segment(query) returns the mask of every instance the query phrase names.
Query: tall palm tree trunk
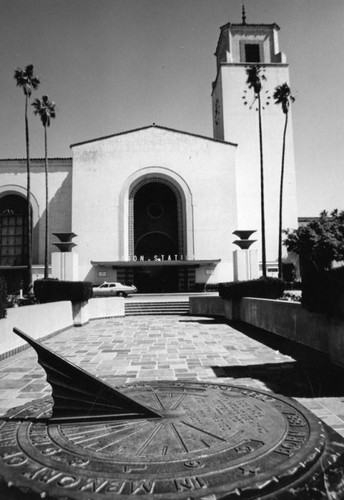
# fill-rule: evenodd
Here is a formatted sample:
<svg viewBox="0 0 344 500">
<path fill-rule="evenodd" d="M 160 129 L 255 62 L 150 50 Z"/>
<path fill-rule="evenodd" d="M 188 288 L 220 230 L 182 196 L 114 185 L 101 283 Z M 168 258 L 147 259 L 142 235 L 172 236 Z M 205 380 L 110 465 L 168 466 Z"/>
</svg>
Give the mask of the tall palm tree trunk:
<svg viewBox="0 0 344 500">
<path fill-rule="evenodd" d="M 261 108 L 261 104 L 260 93 L 258 93 L 258 106 L 259 128 L 260 154 L 260 160 L 261 194 L 261 222 L 262 254 L 262 273 L 265 278 L 266 276 L 266 252 L 265 231 L 265 212 L 264 189 L 264 178 L 263 155 L 263 142 L 262 125 Z"/>
<path fill-rule="evenodd" d="M 45 125 L 44 128 L 45 155 L 45 177 L 46 191 L 46 209 L 45 232 L 45 256 L 44 277 L 46 280 L 49 276 L 49 265 L 48 258 L 49 236 L 49 213 L 48 178 L 48 161 L 47 148 L 48 150 L 47 143 L 47 125 Z"/>
<path fill-rule="evenodd" d="M 32 228 L 31 205 L 31 188 L 30 184 L 31 178 L 30 152 L 29 137 L 28 112 L 28 102 L 29 98 L 26 94 L 25 103 L 25 126 L 26 144 L 27 166 L 27 236 L 26 240 L 27 248 L 27 276 L 26 291 L 30 293 L 32 286 Z"/>
<path fill-rule="evenodd" d="M 280 188 L 279 211 L 279 226 L 278 257 L 278 274 L 279 278 L 283 278 L 282 265 L 282 240 L 283 206 L 283 192 L 284 174 L 285 154 L 286 138 L 286 134 L 288 122 L 288 111 L 285 115 L 285 122 L 283 136 L 282 150 L 281 169 Z"/>
</svg>

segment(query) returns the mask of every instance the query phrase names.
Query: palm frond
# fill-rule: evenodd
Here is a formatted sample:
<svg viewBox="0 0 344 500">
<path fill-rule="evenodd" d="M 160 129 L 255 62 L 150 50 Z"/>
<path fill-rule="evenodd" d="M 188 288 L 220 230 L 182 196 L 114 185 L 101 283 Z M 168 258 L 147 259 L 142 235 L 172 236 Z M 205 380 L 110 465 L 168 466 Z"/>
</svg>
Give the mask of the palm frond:
<svg viewBox="0 0 344 500">
<path fill-rule="evenodd" d="M 288 84 L 284 83 L 276 87 L 274 92 L 273 97 L 275 101 L 275 104 L 281 104 L 283 112 L 284 114 L 288 113 L 290 105 L 290 103 L 295 102 L 295 97 L 291 94 L 291 90 Z"/>
<path fill-rule="evenodd" d="M 33 64 L 30 64 L 26 66 L 25 71 L 26 75 L 30 78 L 32 78 L 34 76 L 33 73 L 34 68 Z"/>
<path fill-rule="evenodd" d="M 20 68 L 17 68 L 14 73 L 14 77 L 16 81 L 17 86 L 21 87 L 26 84 L 26 79 L 24 71 Z"/>
<path fill-rule="evenodd" d="M 38 77 L 33 77 L 31 80 L 31 84 L 33 89 L 37 89 L 40 83 L 40 81 Z"/>
<path fill-rule="evenodd" d="M 23 89 L 25 95 L 31 96 L 32 91 L 38 88 L 40 81 L 38 77 L 33 74 L 34 68 L 32 64 L 26 66 L 24 71 L 18 67 L 14 73 L 14 77 L 16 81 L 17 86 Z"/>
<path fill-rule="evenodd" d="M 44 95 L 41 99 L 36 99 L 31 103 L 34 108 L 34 114 L 40 116 L 43 126 L 50 126 L 50 120 L 56 117 L 56 104 L 52 101 L 50 101 L 48 96 Z"/>
<path fill-rule="evenodd" d="M 264 74 L 262 74 L 262 68 L 258 65 L 251 65 L 246 69 L 246 73 L 247 77 L 246 83 L 248 87 L 253 89 L 256 94 L 259 94 L 262 88 L 262 81 L 266 81 L 267 80 Z"/>
</svg>

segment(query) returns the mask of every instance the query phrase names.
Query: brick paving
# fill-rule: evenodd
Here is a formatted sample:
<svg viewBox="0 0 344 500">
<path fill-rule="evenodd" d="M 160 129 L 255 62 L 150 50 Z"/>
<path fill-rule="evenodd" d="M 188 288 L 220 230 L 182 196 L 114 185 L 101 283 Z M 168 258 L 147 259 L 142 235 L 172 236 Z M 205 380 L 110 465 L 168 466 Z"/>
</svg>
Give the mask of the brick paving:
<svg viewBox="0 0 344 500">
<path fill-rule="evenodd" d="M 74 363 L 114 386 L 135 380 L 194 380 L 237 384 L 280 393 L 295 398 L 344 437 L 344 371 L 328 364 L 324 357 L 276 336 L 248 326 L 230 324 L 224 321 L 203 317 L 181 316 L 148 316 L 117 318 L 93 321 L 81 328 L 71 328 L 45 341 L 44 344 Z M 46 381 L 44 370 L 38 365 L 36 353 L 30 348 L 0 362 L 0 415 L 4 414 L 8 409 L 50 394 L 50 387 Z"/>
</svg>

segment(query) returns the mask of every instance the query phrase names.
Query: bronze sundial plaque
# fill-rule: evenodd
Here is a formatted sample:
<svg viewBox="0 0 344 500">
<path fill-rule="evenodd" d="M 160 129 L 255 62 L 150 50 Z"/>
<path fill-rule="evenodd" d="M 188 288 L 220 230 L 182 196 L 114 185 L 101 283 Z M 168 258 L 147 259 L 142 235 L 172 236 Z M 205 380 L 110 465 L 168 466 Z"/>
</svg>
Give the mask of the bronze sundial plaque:
<svg viewBox="0 0 344 500">
<path fill-rule="evenodd" d="M 332 450 L 324 428 L 319 420 L 294 401 L 277 395 L 235 386 L 192 382 L 160 382 L 130 384 L 117 389 L 128 401 L 133 401 L 137 408 L 147 409 L 150 414 L 137 417 L 98 417 L 88 420 L 72 417 L 52 418 L 52 397 L 38 400 L 11 411 L 0 420 L 0 499 L 40 498 L 98 500 L 132 500 L 142 498 L 149 500 L 201 500 L 282 498 L 291 491 L 297 491 L 301 484 L 310 484 L 339 454 Z M 289 498 L 316 498 L 305 496 Z"/>
</svg>

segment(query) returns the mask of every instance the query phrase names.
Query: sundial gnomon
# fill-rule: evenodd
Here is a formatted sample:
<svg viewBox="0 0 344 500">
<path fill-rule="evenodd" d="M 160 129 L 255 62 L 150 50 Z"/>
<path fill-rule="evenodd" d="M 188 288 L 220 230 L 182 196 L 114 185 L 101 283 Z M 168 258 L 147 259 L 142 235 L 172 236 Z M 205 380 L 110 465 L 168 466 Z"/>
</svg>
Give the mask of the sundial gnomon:
<svg viewBox="0 0 344 500">
<path fill-rule="evenodd" d="M 43 366 L 52 389 L 52 397 L 32 402 L 9 412 L 0 422 L 0 474 L 4 480 L 3 492 L 13 492 L 12 498 L 22 498 L 23 492 L 31 498 L 51 498 L 131 500 L 140 496 L 153 500 L 199 499 L 262 498 L 266 495 L 282 492 L 313 472 L 316 465 L 326 454 L 327 443 L 325 430 L 318 419 L 292 400 L 277 395 L 235 386 L 195 382 L 155 382 L 130 384 L 115 389 L 54 353 L 19 330 L 14 330 L 37 350 L 39 363 Z"/>
</svg>

